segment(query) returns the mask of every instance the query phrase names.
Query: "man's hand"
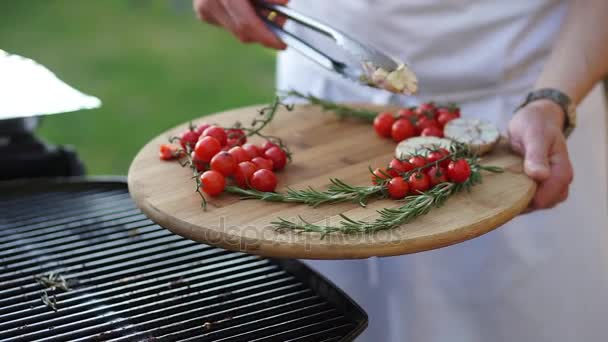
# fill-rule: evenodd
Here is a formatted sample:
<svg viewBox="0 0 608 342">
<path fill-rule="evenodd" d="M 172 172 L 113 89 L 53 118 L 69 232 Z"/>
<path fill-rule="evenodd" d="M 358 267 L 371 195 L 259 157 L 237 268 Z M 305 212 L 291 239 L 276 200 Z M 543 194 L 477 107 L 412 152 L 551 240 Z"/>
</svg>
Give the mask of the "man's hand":
<svg viewBox="0 0 608 342">
<path fill-rule="evenodd" d="M 285 49 L 286 45 L 272 33 L 258 16 L 255 9 L 250 0 L 193 0 L 193 7 L 198 17 L 202 20 L 211 24 L 221 26 L 229 30 L 243 43 L 251 43 L 256 42 L 270 48 L 281 49 Z M 283 5 L 287 4 L 289 0 L 266 0 L 267 3 Z"/>
<path fill-rule="evenodd" d="M 543 209 L 553 207 L 567 199 L 569 188 L 573 178 L 573 171 L 569 157 L 565 138 L 562 131 L 564 120 L 563 110 L 556 104 L 547 100 L 540 100 L 531 103 L 520 109 L 514 116 L 509 125 L 509 135 L 512 149 L 524 156 L 524 172 L 538 183 L 538 188 L 533 200 L 530 205 L 531 209 Z"/>
</svg>

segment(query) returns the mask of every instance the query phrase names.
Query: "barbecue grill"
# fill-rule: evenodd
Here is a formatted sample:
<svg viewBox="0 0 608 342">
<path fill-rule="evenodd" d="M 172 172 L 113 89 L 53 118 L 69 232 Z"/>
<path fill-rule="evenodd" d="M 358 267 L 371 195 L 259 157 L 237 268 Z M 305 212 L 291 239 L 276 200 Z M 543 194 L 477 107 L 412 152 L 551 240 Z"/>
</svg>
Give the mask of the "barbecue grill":
<svg viewBox="0 0 608 342">
<path fill-rule="evenodd" d="M 345 341 L 354 339 L 367 325 L 367 315 L 339 289 L 298 261 L 269 259 L 225 250 L 197 243 L 173 234 L 147 219 L 132 203 L 124 179 L 110 179 L 8 181 L 0 185 L 0 341 L 244 341 Z"/>
</svg>

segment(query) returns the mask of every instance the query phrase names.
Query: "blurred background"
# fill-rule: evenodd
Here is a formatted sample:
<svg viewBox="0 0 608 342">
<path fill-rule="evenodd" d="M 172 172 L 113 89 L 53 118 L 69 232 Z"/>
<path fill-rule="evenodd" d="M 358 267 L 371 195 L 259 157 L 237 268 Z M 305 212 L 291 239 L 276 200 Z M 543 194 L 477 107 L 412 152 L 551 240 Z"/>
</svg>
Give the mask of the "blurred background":
<svg viewBox="0 0 608 342">
<path fill-rule="evenodd" d="M 54 72 L 60 78 L 77 89 L 100 98 L 104 102 L 101 109 L 48 116 L 43 120 L 38 134 L 50 143 L 72 145 L 86 164 L 88 174 L 126 174 L 132 158 L 145 143 L 163 131 L 180 123 L 222 110 L 241 106 L 269 102 L 274 95 L 274 52 L 257 46 L 241 44 L 227 33 L 199 22 L 193 14 L 191 0 L 113 0 L 93 1 L 71 0 L 39 0 L 21 1 L 1 0 L 0 5 L 0 49 L 34 59 Z"/>
</svg>

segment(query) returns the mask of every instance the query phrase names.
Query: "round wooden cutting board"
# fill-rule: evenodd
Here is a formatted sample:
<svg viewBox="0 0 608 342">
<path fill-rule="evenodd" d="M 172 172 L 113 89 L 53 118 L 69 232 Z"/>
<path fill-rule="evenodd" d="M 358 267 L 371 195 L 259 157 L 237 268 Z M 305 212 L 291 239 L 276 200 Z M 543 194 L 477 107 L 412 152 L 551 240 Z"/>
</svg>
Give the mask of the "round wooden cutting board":
<svg viewBox="0 0 608 342">
<path fill-rule="evenodd" d="M 162 226 L 186 238 L 227 249 L 274 257 L 321 259 L 341 259 L 408 254 L 439 248 L 474 238 L 495 229 L 513 218 L 526 208 L 535 191 L 535 183 L 522 173 L 521 158 L 510 153 L 503 145 L 483 160 L 485 164 L 505 167 L 506 172 L 501 174 L 483 173 L 484 183 L 474 187 L 470 193 L 461 193 L 449 199 L 445 205 L 399 228 L 371 234 L 350 235 L 334 234 L 321 239 L 319 234 L 311 233 L 276 232 L 269 224 L 279 217 L 293 220 L 300 216 L 308 221 L 334 224 L 339 222 L 341 213 L 355 219 L 374 219 L 378 209 L 398 206 L 398 202 L 387 200 L 371 201 L 366 208 L 350 203 L 325 205 L 315 209 L 302 205 L 264 202 L 256 200 L 239 200 L 237 195 L 225 194 L 209 200 L 207 211 L 202 210 L 190 169 L 181 167 L 177 162 L 163 162 L 158 159 L 159 144 L 166 143 L 169 136 L 176 135 L 188 125 L 184 124 L 161 134 L 146 145 L 135 158 L 130 168 L 128 177 L 129 189 L 133 198 L 146 215 Z M 341 119 L 314 106 L 302 104 L 291 111 L 281 110 L 264 133 L 282 137 L 294 153 L 293 163 L 279 174 L 279 192 L 287 185 L 298 190 L 309 186 L 324 190 L 331 178 L 339 178 L 353 185 L 370 185 L 369 167 L 385 166 L 393 156 L 395 145 L 393 141 L 377 137 L 369 123 L 348 119 Z M 231 126 L 236 120 L 248 125 L 261 105 L 229 111 L 197 120 L 193 123 L 205 122 Z"/>
</svg>

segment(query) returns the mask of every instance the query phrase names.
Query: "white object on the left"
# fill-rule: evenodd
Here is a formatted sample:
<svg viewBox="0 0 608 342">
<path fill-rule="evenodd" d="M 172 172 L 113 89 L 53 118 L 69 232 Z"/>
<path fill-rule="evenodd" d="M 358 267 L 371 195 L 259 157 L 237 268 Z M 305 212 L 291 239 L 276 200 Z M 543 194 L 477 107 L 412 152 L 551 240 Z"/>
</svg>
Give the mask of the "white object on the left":
<svg viewBox="0 0 608 342">
<path fill-rule="evenodd" d="M 54 74 L 50 70 L 30 59 L 0 50 L 0 120 L 63 113 L 86 109 L 93 109 L 101 106 L 101 101 L 96 97 L 84 94 L 63 82 Z"/>
</svg>

